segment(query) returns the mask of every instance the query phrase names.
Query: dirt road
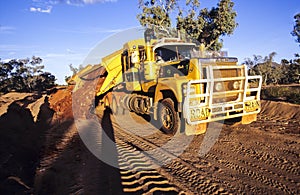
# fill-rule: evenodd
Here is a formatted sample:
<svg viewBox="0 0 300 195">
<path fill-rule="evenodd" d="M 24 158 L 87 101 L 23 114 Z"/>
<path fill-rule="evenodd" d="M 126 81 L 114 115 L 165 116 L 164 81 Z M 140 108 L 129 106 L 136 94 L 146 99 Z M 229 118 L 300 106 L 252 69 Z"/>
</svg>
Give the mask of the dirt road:
<svg viewBox="0 0 300 195">
<path fill-rule="evenodd" d="M 300 170 L 299 155 L 300 147 L 299 142 L 299 120 L 287 120 L 286 117 L 274 116 L 270 117 L 271 113 L 266 117 L 265 111 L 260 115 L 258 121 L 250 125 L 232 124 L 226 124 L 222 125 L 222 130 L 216 142 L 206 154 L 200 154 L 201 149 L 201 145 L 205 139 L 205 135 L 194 136 L 192 140 L 189 141 L 187 146 L 180 144 L 190 138 L 184 135 L 180 135 L 169 148 L 164 146 L 176 138 L 165 135 L 151 127 L 142 117 L 131 114 L 127 114 L 123 116 L 111 116 L 112 120 L 112 126 L 115 133 L 116 147 L 118 151 L 119 162 L 126 162 L 125 169 L 138 169 L 155 165 L 163 165 L 156 169 L 165 180 L 156 183 L 155 187 L 162 185 L 160 190 L 171 187 L 164 185 L 164 181 L 168 180 L 175 192 L 183 192 L 191 194 L 225 194 L 229 193 L 238 194 L 246 193 L 247 194 L 299 194 L 300 180 Z M 131 183 L 139 183 L 145 191 L 135 191 L 139 194 L 143 192 L 149 193 L 148 180 L 142 177 L 137 177 Z M 149 159 L 144 161 L 138 160 L 136 165 L 136 155 Z M 124 153 L 134 154 L 131 158 L 123 158 Z M 178 156 L 178 150 L 185 146 L 184 152 Z M 136 154 L 132 151 L 142 151 L 142 154 Z M 123 185 L 125 190 L 132 187 Z M 121 173 L 121 181 L 124 181 L 123 175 Z M 298 133 L 298 134 L 288 134 L 287 132 Z M 122 169 L 123 164 L 119 164 Z M 156 150 L 154 154 L 152 150 Z M 263 102 L 267 104 L 270 102 Z"/>
<path fill-rule="evenodd" d="M 99 160 L 87 147 L 80 134 L 72 116 L 71 103 L 71 92 L 67 90 L 62 90 L 53 95 L 40 97 L 28 96 L 17 99 L 9 103 L 7 112 L 0 117 L 1 151 L 0 193 L 47 194 L 165 194 L 300 194 L 300 122 L 299 106 L 280 102 L 264 101 L 262 105 L 263 109 L 257 121 L 249 125 L 242 125 L 238 123 L 214 124 L 222 131 L 213 132 L 213 127 L 209 135 L 186 136 L 181 134 L 173 136 L 165 135 L 159 131 L 144 118 L 131 113 L 123 115 L 114 115 L 107 109 L 97 108 L 98 120 L 113 144 L 108 147 L 104 143 L 105 139 L 93 130 L 94 126 L 88 126 L 89 134 L 96 142 L 96 149 L 105 157 L 109 156 L 109 161 L 115 163 L 118 167 L 111 166 Z M 212 143 L 204 148 L 202 143 Z M 24 125 L 15 125 L 16 121 Z M 39 110 L 34 109 L 39 106 Z"/>
</svg>

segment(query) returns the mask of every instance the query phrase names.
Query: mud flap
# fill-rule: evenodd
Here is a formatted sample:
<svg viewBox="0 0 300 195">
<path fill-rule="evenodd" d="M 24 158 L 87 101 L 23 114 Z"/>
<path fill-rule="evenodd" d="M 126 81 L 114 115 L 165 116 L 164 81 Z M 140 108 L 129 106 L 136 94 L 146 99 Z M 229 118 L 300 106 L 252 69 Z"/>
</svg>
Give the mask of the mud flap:
<svg viewBox="0 0 300 195">
<path fill-rule="evenodd" d="M 202 123 L 195 125 L 191 125 L 185 124 L 185 134 L 188 135 L 197 135 L 205 133 L 207 128 L 207 123 Z"/>
<path fill-rule="evenodd" d="M 206 132 L 207 128 L 207 123 L 202 123 L 194 125 L 189 125 L 184 117 L 184 113 L 181 113 L 180 118 L 180 132 L 183 133 L 184 133 L 189 136 L 190 135 L 195 135 L 204 134 Z"/>
<path fill-rule="evenodd" d="M 252 122 L 257 120 L 257 114 L 249 114 L 251 115 L 246 115 L 242 116 L 242 120 L 241 123 L 244 124 L 250 124 Z"/>
</svg>

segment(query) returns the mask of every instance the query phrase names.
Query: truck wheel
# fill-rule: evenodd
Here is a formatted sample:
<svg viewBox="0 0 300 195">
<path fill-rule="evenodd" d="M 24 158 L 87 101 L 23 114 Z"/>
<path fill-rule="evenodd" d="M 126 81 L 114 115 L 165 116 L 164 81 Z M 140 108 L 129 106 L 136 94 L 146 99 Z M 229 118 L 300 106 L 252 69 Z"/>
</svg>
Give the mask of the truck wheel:
<svg viewBox="0 0 300 195">
<path fill-rule="evenodd" d="M 162 131 L 166 133 L 166 134 L 170 134 L 175 135 L 177 131 L 179 124 L 179 119 L 178 114 L 175 110 L 174 106 L 174 102 L 169 98 L 162 100 L 161 103 L 158 108 L 158 121 Z"/>
</svg>

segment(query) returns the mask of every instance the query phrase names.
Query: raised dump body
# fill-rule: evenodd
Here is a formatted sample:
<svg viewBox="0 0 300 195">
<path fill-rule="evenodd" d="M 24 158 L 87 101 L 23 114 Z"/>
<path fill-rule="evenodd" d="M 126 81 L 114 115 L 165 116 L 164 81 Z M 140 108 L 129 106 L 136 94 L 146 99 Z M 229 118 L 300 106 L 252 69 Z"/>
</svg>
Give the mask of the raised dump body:
<svg viewBox="0 0 300 195">
<path fill-rule="evenodd" d="M 122 74 L 121 57 L 123 50 L 119 50 L 102 59 L 102 61 L 101 65 L 105 68 L 106 72 L 107 73 L 103 73 L 106 75 L 106 78 L 100 89 L 96 92 L 98 96 L 105 93 L 109 90 L 117 85 L 121 82 L 122 78 Z"/>
</svg>

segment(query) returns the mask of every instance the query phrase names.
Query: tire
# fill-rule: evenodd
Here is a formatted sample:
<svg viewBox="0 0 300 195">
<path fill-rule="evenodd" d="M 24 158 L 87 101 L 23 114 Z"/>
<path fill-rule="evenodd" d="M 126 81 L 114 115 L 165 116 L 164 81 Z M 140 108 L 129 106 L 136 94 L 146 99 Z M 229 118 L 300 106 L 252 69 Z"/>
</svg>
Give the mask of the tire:
<svg viewBox="0 0 300 195">
<path fill-rule="evenodd" d="M 174 107 L 174 102 L 169 98 L 162 100 L 159 105 L 158 110 L 157 117 L 158 115 L 158 122 L 161 130 L 167 134 L 175 135 L 179 127 L 179 122 L 180 124 L 179 117 L 179 116 Z"/>
</svg>

